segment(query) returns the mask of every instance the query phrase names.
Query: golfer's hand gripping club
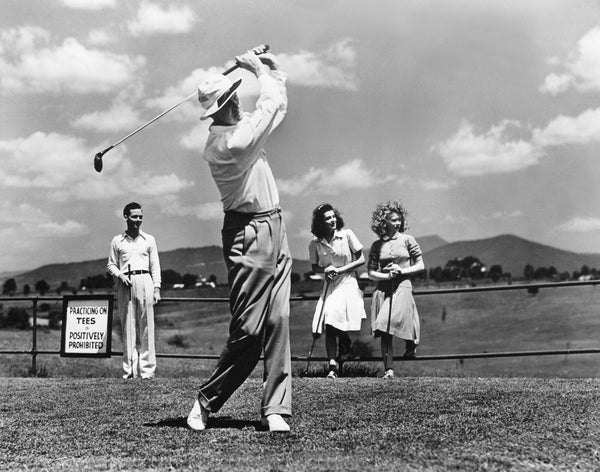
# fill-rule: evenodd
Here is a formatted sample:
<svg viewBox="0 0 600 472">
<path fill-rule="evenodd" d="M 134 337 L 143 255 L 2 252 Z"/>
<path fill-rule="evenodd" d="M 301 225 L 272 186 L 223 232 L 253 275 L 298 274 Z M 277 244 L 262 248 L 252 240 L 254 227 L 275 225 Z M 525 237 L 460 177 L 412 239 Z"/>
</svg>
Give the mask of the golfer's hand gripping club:
<svg viewBox="0 0 600 472">
<path fill-rule="evenodd" d="M 109 151 L 134 135 L 148 126 L 186 101 L 197 96 L 197 91 L 194 92 L 177 103 L 168 109 L 164 111 L 123 138 L 105 149 L 97 153 L 94 157 L 94 169 L 99 173 L 103 170 L 103 156 Z M 266 44 L 264 45 L 260 45 L 250 50 L 258 55 L 266 53 L 271 48 Z M 237 63 L 222 73 L 226 75 L 237 69 L 239 67 Z"/>
</svg>

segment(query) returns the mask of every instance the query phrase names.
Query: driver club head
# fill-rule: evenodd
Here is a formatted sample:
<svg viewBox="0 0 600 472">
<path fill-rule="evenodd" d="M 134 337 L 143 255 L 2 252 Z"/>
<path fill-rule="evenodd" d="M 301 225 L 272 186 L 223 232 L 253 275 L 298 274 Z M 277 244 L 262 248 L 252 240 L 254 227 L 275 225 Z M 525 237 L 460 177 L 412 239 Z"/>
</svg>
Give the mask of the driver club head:
<svg viewBox="0 0 600 472">
<path fill-rule="evenodd" d="M 102 153 L 97 153 L 94 158 L 94 169 L 99 173 L 101 172 L 103 168 Z"/>
</svg>

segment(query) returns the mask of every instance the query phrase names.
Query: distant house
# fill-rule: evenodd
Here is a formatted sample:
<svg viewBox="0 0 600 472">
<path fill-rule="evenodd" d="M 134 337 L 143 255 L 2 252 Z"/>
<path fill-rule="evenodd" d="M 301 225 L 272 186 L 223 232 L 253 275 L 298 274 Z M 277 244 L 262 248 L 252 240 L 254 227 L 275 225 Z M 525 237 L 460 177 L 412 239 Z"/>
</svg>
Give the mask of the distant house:
<svg viewBox="0 0 600 472">
<path fill-rule="evenodd" d="M 195 287 L 206 287 L 215 288 L 216 286 L 215 282 L 212 281 L 205 277 L 201 277 L 199 281 L 195 283 Z"/>
<path fill-rule="evenodd" d="M 182 283 L 175 283 L 177 284 L 173 284 L 172 288 L 175 289 L 181 289 L 185 288 L 185 285 Z"/>
</svg>

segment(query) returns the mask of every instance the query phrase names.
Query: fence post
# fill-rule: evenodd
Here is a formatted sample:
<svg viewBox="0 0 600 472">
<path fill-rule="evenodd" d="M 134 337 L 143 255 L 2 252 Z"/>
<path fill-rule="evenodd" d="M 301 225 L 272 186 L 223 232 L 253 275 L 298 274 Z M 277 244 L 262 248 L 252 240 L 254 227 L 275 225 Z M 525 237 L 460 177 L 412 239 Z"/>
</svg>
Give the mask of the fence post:
<svg viewBox="0 0 600 472">
<path fill-rule="evenodd" d="M 31 376 L 37 376 L 36 360 L 37 354 L 37 304 L 39 298 L 35 297 L 32 299 L 33 307 L 32 315 L 33 319 L 32 344 L 32 357 Z"/>
</svg>

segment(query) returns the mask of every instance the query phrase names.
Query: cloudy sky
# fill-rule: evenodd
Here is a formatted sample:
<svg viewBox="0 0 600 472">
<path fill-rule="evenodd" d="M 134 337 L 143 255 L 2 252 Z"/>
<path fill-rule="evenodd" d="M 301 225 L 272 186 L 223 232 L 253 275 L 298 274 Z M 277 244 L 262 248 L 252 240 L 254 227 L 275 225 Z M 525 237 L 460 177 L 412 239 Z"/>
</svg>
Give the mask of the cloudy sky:
<svg viewBox="0 0 600 472">
<path fill-rule="evenodd" d="M 157 0 L 0 0 L 0 271 L 28 269 L 49 263 L 87 260 L 106 256 L 111 237 L 123 229 L 121 208 L 132 199 L 144 205 L 144 229 L 156 236 L 160 250 L 220 244 L 221 212 L 218 193 L 201 156 L 208 125 L 198 120 L 202 108 L 193 99 L 106 154 L 101 175 L 92 170 L 93 156 L 193 91 L 204 78 L 231 65 L 233 56 L 260 43 L 268 43 L 288 74 L 289 114 L 265 149 L 279 184 L 293 256 L 306 260 L 311 210 L 325 200 L 337 206 L 365 246 L 376 238 L 369 228 L 370 214 L 376 202 L 399 198 L 408 207 L 410 231 L 415 237 L 436 234 L 449 241 L 483 238 L 506 233 L 577 252 L 600 252 L 600 40 L 600 6 L 597 1 L 575 0 L 452 0 L 227 1 Z M 258 89 L 248 74 L 241 92 L 245 108 L 250 109 Z"/>
</svg>

